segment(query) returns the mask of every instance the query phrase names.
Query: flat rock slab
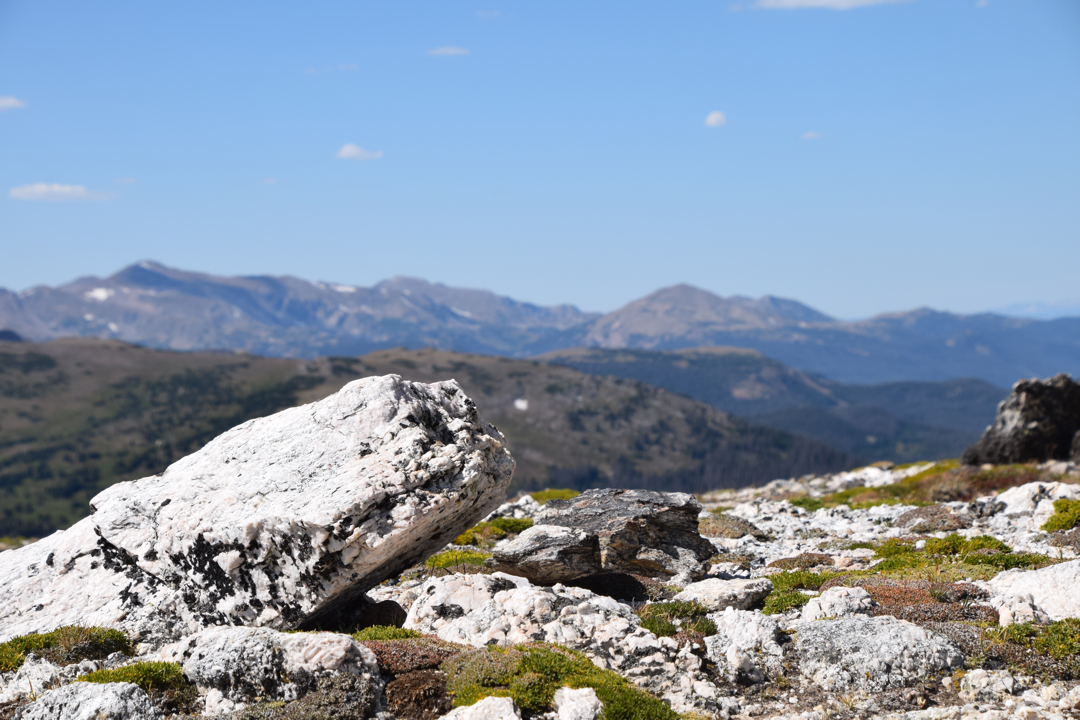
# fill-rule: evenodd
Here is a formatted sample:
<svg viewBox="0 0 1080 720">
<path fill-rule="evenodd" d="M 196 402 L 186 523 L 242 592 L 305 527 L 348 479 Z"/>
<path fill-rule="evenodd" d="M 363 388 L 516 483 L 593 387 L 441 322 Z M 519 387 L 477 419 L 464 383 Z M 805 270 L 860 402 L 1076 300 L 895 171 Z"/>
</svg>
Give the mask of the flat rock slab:
<svg viewBox="0 0 1080 720">
<path fill-rule="evenodd" d="M 475 407 L 454 381 L 421 385 L 392 375 L 356 380 L 325 400 L 247 422 L 230 430 L 159 475 L 112 486 L 91 500 L 94 514 L 68 529 L 21 549 L 0 553 L 0 640 L 72 624 L 120 627 L 154 647 L 213 625 L 248 625 L 286 629 L 348 623 L 366 590 L 439 549 L 502 502 L 514 466 L 500 433 L 481 419 Z"/>
<path fill-rule="evenodd" d="M 735 608 L 745 611 L 764 601 L 773 588 L 772 582 L 765 578 L 745 579 L 724 579 L 711 578 L 688 585 L 672 599 L 676 601 L 694 601 L 713 611 Z"/>
<path fill-rule="evenodd" d="M 796 645 L 801 672 L 829 691 L 862 690 L 876 692 L 902 687 L 925 681 L 936 674 L 964 666 L 964 657 L 958 646 L 950 640 L 930 632 L 912 623 L 887 616 L 868 618 L 860 614 L 832 620 L 821 620 L 800 626 Z"/>
<path fill-rule="evenodd" d="M 536 525 L 507 545 L 494 552 L 488 566 L 497 570 L 526 577 L 540 584 L 559 582 L 598 572 L 616 572 L 666 578 L 677 577 L 686 582 L 703 577 L 708 569 L 708 560 L 717 554 L 715 547 L 698 533 L 698 517 L 702 508 L 693 496 L 683 493 L 664 493 L 640 490 L 598 489 L 587 491 L 571 500 L 549 500 L 536 515 Z M 544 528 L 551 526 L 567 528 L 574 533 Z"/>
</svg>

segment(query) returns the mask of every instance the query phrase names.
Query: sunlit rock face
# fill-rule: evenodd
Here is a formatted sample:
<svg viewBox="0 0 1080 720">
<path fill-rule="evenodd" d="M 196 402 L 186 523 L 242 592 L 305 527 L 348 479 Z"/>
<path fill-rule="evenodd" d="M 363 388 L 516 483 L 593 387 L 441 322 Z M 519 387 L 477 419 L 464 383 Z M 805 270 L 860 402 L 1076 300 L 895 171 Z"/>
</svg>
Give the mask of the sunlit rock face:
<svg viewBox="0 0 1080 720">
<path fill-rule="evenodd" d="M 347 622 L 368 589 L 436 551 L 503 502 L 514 464 L 498 431 L 481 419 L 474 404 L 453 381 L 422 385 L 390 375 L 357 380 L 324 400 L 238 425 L 157 476 L 112 486 L 91 500 L 94 515 L 33 545 L 0 555 L 0 640 L 69 624 L 117 626 L 152 646 L 211 625 L 246 625 L 286 629 Z"/>
</svg>

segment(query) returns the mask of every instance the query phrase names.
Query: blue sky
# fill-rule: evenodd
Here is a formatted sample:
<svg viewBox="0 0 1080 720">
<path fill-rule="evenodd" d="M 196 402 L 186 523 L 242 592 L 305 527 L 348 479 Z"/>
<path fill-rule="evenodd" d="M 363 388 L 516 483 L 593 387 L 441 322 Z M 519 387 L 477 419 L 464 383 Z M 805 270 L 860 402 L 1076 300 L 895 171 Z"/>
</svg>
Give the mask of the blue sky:
<svg viewBox="0 0 1080 720">
<path fill-rule="evenodd" d="M 498 292 L 542 304 L 570 302 L 590 310 L 608 310 L 663 286 L 685 281 L 721 294 L 791 296 L 841 318 L 923 306 L 966 312 L 1030 303 L 1080 305 L 1080 3 L 1073 0 L 746 0 L 742 2 L 337 2 L 159 2 L 0 0 L 0 286 L 16 290 L 114 271 L 141 258 L 221 274 L 278 274 L 364 285 L 398 274 Z"/>
</svg>

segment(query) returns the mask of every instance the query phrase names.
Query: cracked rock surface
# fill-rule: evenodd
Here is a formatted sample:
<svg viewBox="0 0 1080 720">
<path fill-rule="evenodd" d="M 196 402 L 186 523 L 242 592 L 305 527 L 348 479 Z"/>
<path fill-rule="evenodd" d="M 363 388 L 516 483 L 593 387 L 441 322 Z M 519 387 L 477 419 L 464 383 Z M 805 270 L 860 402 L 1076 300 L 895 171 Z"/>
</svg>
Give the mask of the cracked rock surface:
<svg viewBox="0 0 1080 720">
<path fill-rule="evenodd" d="M 0 640 L 71 624 L 119 627 L 150 646 L 159 646 L 208 626 L 237 624 L 285 629 L 346 622 L 366 590 L 439 549 L 502 503 L 514 466 L 500 433 L 481 419 L 474 405 L 453 381 L 422 385 L 393 375 L 356 380 L 326 399 L 238 425 L 156 476 L 110 486 L 91 501 L 95 513 L 74 526 L 28 546 L 0 554 Z"/>
</svg>

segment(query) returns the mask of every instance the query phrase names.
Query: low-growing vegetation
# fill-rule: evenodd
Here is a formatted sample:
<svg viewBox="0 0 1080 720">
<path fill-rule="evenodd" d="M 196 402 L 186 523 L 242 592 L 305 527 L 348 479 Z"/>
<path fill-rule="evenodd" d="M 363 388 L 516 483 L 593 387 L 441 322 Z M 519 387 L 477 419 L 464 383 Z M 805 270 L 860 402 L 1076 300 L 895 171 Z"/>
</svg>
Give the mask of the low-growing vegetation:
<svg viewBox="0 0 1080 720">
<path fill-rule="evenodd" d="M 1054 501 L 1053 505 L 1055 512 L 1046 522 L 1041 529 L 1049 532 L 1070 530 L 1080 525 L 1080 500 L 1059 499 Z"/>
<path fill-rule="evenodd" d="M 717 629 L 714 623 L 705 616 L 709 613 L 709 609 L 698 603 L 690 601 L 670 601 L 643 605 L 636 611 L 641 621 L 641 626 L 659 637 L 671 637 L 681 633 L 687 636 L 694 635 L 708 636 L 716 633 Z"/>
<path fill-rule="evenodd" d="M 501 517 L 488 522 L 482 522 L 458 536 L 453 543 L 457 545 L 470 545 L 483 548 L 492 546 L 497 541 L 510 535 L 517 534 L 532 526 L 534 521 L 529 518 L 511 518 Z"/>
<path fill-rule="evenodd" d="M 551 500 L 568 500 L 578 496 L 580 492 L 576 490 L 563 488 L 550 488 L 536 492 L 531 493 L 532 498 L 538 503 L 542 505 Z"/>
<path fill-rule="evenodd" d="M 115 652 L 132 655 L 133 649 L 131 641 L 126 634 L 118 630 L 98 627 L 65 626 L 44 634 L 34 633 L 17 637 L 0 644 L 0 672 L 11 672 L 21 667 L 27 655 L 32 653 L 59 665 L 66 665 L 86 660 L 101 660 Z"/>
<path fill-rule="evenodd" d="M 196 688 L 185 679 L 180 664 L 171 662 L 140 662 L 111 669 L 103 669 L 79 676 L 76 681 L 96 683 L 108 683 L 123 682 L 135 684 L 148 693 L 157 706 L 170 713 L 178 713 L 193 712 L 198 695 Z"/>
<path fill-rule="evenodd" d="M 550 711 L 555 691 L 564 686 L 575 688 L 592 687 L 603 704 L 602 720 L 678 720 L 679 716 L 664 703 L 639 689 L 614 672 L 600 669 L 581 653 L 553 645 L 536 644 L 505 648 L 494 646 L 467 651 L 444 662 L 440 669 L 447 674 L 447 688 L 455 706 L 469 706 L 488 696 L 503 696 L 512 698 L 519 707 L 530 714 Z"/>
<path fill-rule="evenodd" d="M 488 553 L 472 550 L 466 550 L 450 549 L 431 556 L 425 561 L 425 565 L 432 574 L 447 574 L 476 572 L 478 568 L 482 568 L 484 561 L 489 557 Z"/>
<path fill-rule="evenodd" d="M 371 626 L 362 629 L 352 634 L 353 638 L 358 641 L 382 641 L 393 640 L 412 639 L 422 637 L 419 632 L 409 629 L 393 626 Z"/>
</svg>

